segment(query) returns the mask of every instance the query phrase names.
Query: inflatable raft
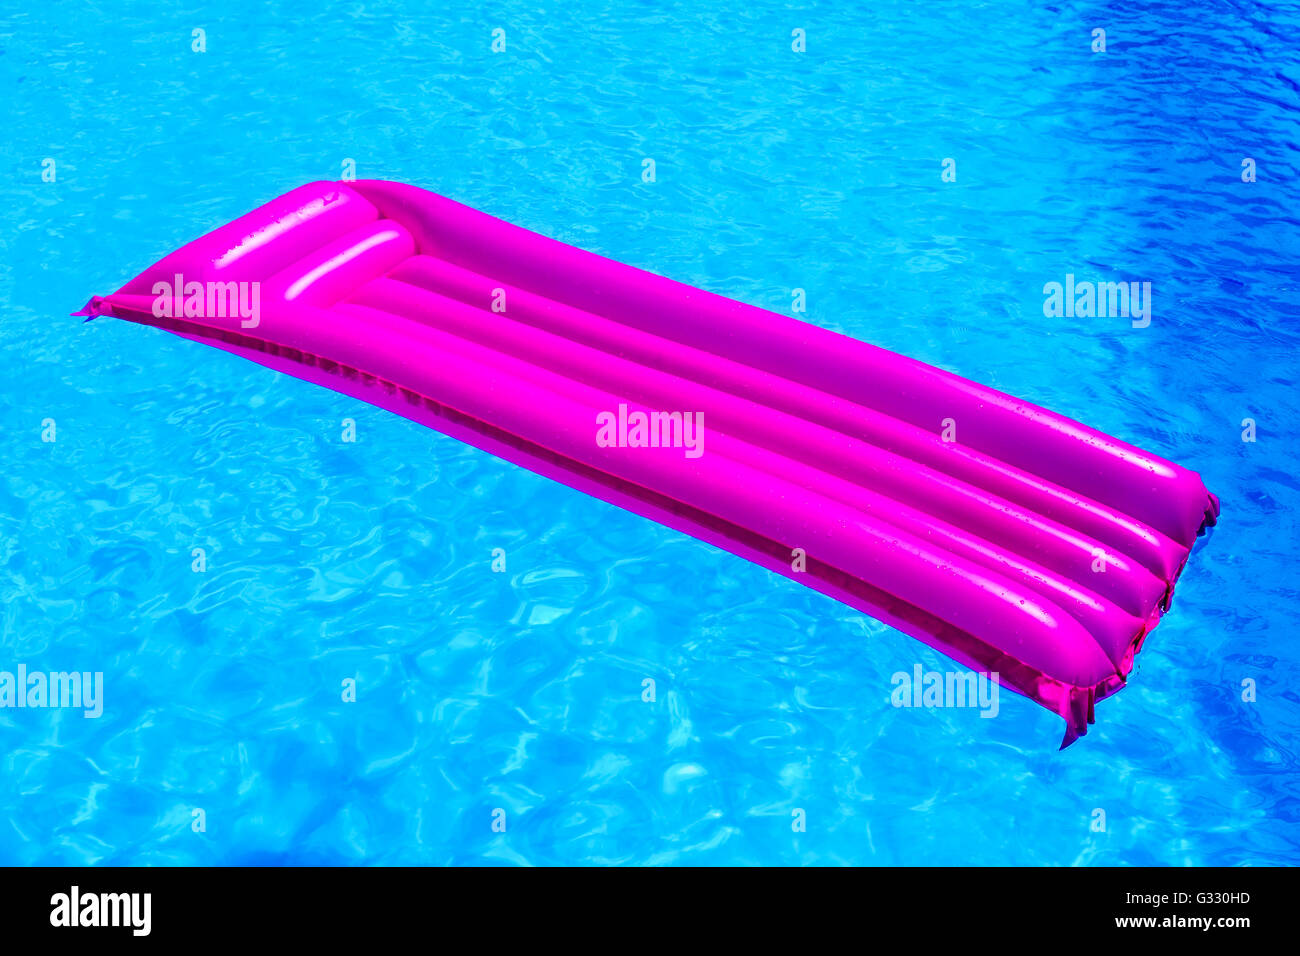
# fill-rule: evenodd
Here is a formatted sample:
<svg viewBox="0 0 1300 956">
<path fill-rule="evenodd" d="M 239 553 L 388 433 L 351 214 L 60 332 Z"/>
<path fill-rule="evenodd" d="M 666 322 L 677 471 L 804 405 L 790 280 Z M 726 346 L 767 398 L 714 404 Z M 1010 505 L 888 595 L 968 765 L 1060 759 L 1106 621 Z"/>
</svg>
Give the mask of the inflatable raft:
<svg viewBox="0 0 1300 956">
<path fill-rule="evenodd" d="M 702 291 L 556 242 L 408 184 L 360 181 L 304 185 L 168 255 L 110 296 L 93 298 L 78 315 L 112 316 L 158 327 L 391 410 L 531 470 L 721 547 L 861 610 L 1046 706 L 1066 720 L 1065 746 L 1087 731 L 1096 702 L 1122 687 L 1144 639 L 1166 608 L 1196 536 L 1215 522 L 1219 504 L 1195 473 L 1060 416 L 934 368 L 805 323 Z"/>
</svg>

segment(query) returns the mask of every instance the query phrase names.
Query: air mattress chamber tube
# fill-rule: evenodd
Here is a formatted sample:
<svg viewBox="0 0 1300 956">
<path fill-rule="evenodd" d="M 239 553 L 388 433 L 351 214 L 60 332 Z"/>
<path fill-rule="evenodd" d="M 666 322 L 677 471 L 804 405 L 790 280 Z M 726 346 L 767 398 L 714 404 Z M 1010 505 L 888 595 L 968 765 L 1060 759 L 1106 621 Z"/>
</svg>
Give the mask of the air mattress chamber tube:
<svg viewBox="0 0 1300 956">
<path fill-rule="evenodd" d="M 1122 688 L 1144 639 L 1166 609 L 1196 536 L 1217 519 L 1218 502 L 1193 472 L 1062 417 L 924 364 L 799 321 L 721 297 L 561 244 L 408 184 L 362 181 L 306 184 L 168 255 L 110 296 L 93 298 L 78 315 L 111 316 L 158 327 L 372 403 L 784 574 L 899 629 L 1064 717 L 1066 745 L 1086 732 L 1097 701 Z M 957 440 L 945 441 L 944 420 L 953 422 Z"/>
</svg>

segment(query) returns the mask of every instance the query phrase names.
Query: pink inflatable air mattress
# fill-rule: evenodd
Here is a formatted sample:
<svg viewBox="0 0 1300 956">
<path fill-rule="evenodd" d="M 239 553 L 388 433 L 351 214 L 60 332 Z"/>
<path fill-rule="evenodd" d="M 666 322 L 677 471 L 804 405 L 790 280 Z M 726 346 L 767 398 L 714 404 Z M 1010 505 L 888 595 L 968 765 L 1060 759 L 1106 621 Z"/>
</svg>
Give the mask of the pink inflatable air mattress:
<svg viewBox="0 0 1300 956">
<path fill-rule="evenodd" d="M 724 298 L 564 245 L 407 184 L 362 181 L 307 184 L 181 248 L 78 314 L 114 316 L 168 330 L 385 408 L 573 487 L 716 545 L 829 595 L 921 640 L 1065 718 L 1065 745 L 1086 732 L 1097 702 L 1123 686 L 1137 652 L 1168 603 L 1195 539 L 1218 515 L 1218 503 L 1196 474 L 1070 420 L 926 365 L 802 322 Z"/>
</svg>

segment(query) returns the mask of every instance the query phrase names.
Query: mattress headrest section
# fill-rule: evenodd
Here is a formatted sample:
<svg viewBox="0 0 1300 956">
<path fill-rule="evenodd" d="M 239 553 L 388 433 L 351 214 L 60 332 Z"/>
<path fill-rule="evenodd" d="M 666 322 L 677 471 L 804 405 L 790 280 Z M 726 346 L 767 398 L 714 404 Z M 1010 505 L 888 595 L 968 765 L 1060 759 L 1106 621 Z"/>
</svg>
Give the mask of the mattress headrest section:
<svg viewBox="0 0 1300 956">
<path fill-rule="evenodd" d="M 173 282 L 178 274 L 186 281 L 218 282 L 260 280 L 280 271 L 351 232 L 381 217 L 376 207 L 345 184 L 320 181 L 301 186 L 183 246 L 138 275 L 119 290 L 123 294 L 151 294 L 158 281 Z"/>
</svg>

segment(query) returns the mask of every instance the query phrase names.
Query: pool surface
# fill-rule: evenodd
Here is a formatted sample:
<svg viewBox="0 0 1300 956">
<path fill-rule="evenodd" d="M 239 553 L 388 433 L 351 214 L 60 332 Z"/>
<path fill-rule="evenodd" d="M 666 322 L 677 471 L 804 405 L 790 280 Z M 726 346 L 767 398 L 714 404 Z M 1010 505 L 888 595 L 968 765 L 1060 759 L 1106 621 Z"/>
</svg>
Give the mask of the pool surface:
<svg viewBox="0 0 1300 956">
<path fill-rule="evenodd" d="M 0 864 L 1300 864 L 1300 587 L 1297 583 L 1300 441 L 1300 8 L 1188 3 L 821 4 L 795 10 L 762 0 L 721 0 L 707 14 L 688 3 L 335 4 L 308 20 L 295 4 L 46 3 L 39 14 L 0 13 L 1 158 L 8 175 L 0 242 L 0 670 L 102 672 L 102 716 L 70 708 L 0 708 Z M 411 182 L 574 245 L 785 314 L 803 289 L 807 319 L 1034 401 L 1198 471 L 1223 503 L 1221 523 L 1197 544 L 1168 615 L 1147 641 L 1126 689 L 1100 705 L 1090 735 L 1060 753 L 1061 720 L 1007 691 L 993 720 L 972 709 L 894 708 L 892 674 L 955 667 L 925 646 L 789 580 L 359 402 L 150 328 L 67 316 L 178 246 L 302 183 L 354 175 Z M 1151 282 L 1152 320 L 1044 315 L 1044 284 L 1066 279 Z"/>
</svg>

